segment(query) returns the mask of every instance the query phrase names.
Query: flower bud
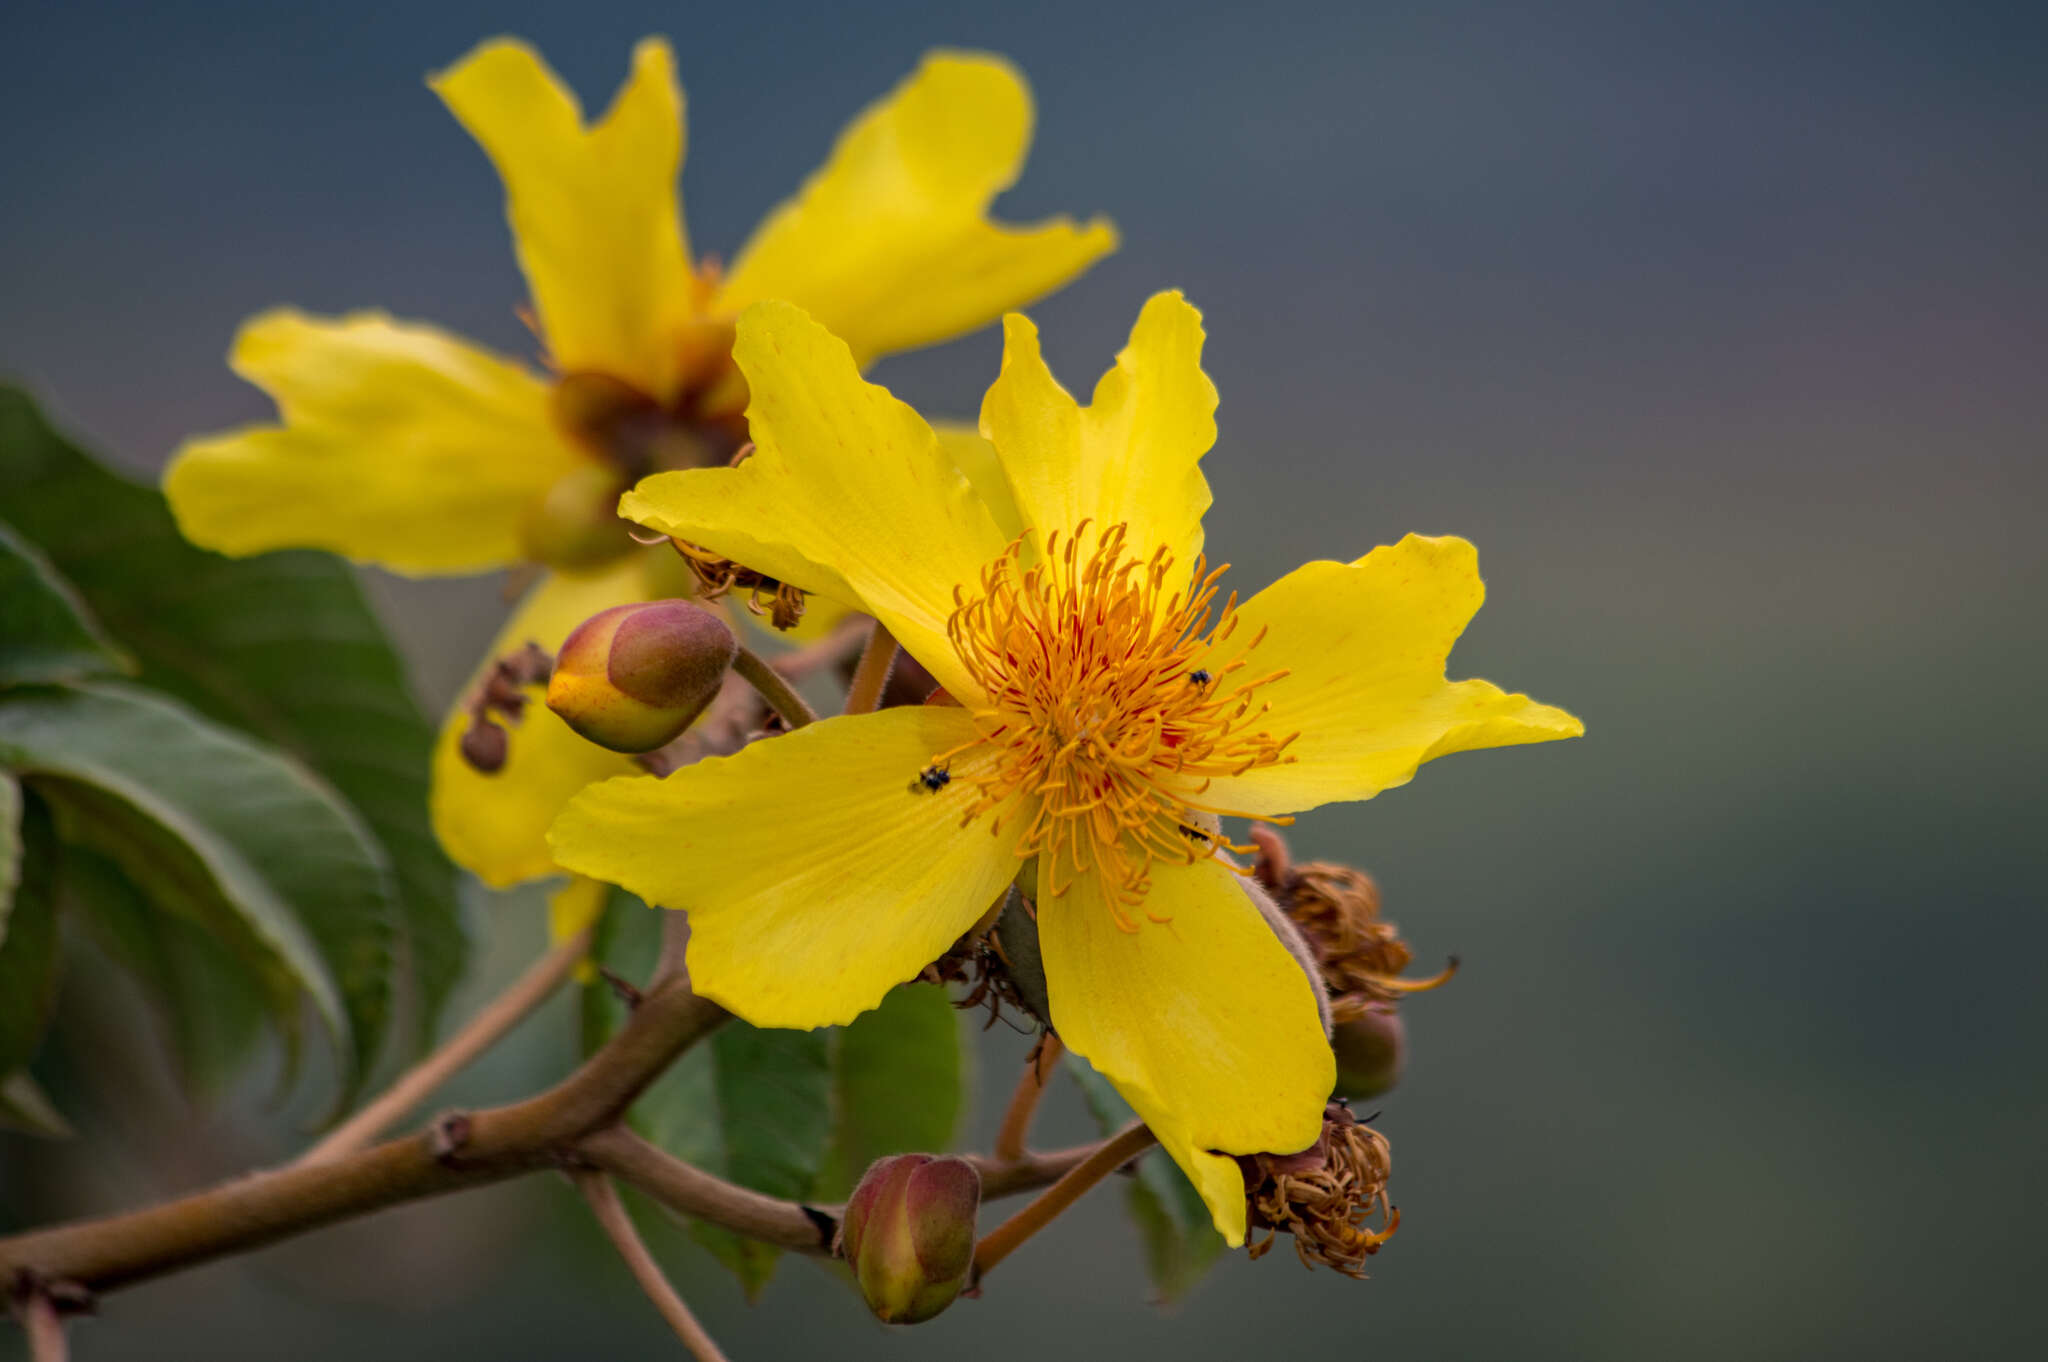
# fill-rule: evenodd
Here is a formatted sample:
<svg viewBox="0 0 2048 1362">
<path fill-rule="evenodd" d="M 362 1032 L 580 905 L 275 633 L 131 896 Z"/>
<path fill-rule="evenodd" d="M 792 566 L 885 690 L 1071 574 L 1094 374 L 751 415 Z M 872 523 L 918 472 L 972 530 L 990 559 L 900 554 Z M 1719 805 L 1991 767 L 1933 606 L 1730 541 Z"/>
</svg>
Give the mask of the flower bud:
<svg viewBox="0 0 2048 1362">
<path fill-rule="evenodd" d="M 973 1166 L 958 1157 L 904 1154 L 879 1159 L 869 1168 L 847 1204 L 841 1227 L 840 1252 L 853 1270 L 865 1300 L 877 1317 L 888 1323 L 918 1323 L 936 1316 L 955 1299 L 968 1277 L 974 1254 L 981 1179 Z"/>
<path fill-rule="evenodd" d="M 1392 1089 L 1400 1077 L 1405 1059 L 1406 1039 L 1405 1021 L 1392 1003 L 1370 1003 L 1360 1016 L 1337 1024 L 1331 1036 L 1337 1064 L 1336 1095 L 1355 1100 L 1369 1100 Z"/>
<path fill-rule="evenodd" d="M 615 606 L 588 618 L 570 633 L 557 655 L 547 691 L 547 705 L 585 739 L 614 751 L 637 753 L 655 750 L 680 735 L 716 696 L 738 649 L 731 631 L 717 616 L 685 600 L 668 600 Z"/>
<path fill-rule="evenodd" d="M 615 469 L 593 462 L 584 462 L 557 479 L 529 510 L 521 526 L 521 547 L 527 556 L 552 568 L 572 570 L 594 568 L 620 557 L 635 547 L 628 524 L 617 515 L 618 500 L 628 484 Z"/>
</svg>

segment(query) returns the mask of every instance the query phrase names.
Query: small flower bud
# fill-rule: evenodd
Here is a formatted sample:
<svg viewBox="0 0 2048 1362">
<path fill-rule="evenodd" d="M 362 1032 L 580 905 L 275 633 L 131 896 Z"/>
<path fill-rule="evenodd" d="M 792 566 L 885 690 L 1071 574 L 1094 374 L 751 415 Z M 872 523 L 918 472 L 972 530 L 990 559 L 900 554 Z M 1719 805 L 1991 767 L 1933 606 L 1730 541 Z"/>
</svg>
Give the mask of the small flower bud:
<svg viewBox="0 0 2048 1362">
<path fill-rule="evenodd" d="M 521 526 L 521 546 L 528 557 L 553 568 L 573 570 L 594 568 L 621 557 L 635 547 L 628 524 L 617 516 L 617 504 L 628 483 L 616 470 L 592 461 L 579 465 L 555 481 L 529 510 Z"/>
<path fill-rule="evenodd" d="M 715 615 L 685 600 L 667 600 L 616 606 L 596 614 L 576 627 L 559 650 L 547 691 L 547 705 L 585 739 L 614 751 L 635 753 L 656 750 L 679 735 L 716 696 L 738 649 L 730 629 Z"/>
<path fill-rule="evenodd" d="M 905 1153 L 878 1160 L 868 1169 L 847 1205 L 841 1227 L 840 1252 L 853 1270 L 868 1307 L 884 1322 L 908 1324 L 929 1320 L 950 1305 L 966 1282 L 974 1256 L 981 1179 L 972 1165 L 957 1157 Z"/>
<path fill-rule="evenodd" d="M 1392 1003 L 1375 1002 L 1365 1005 L 1361 1015 L 1335 1025 L 1331 1039 L 1337 1062 L 1336 1095 L 1363 1102 L 1393 1089 L 1400 1077 L 1405 1060 L 1406 1044 L 1405 1021 Z"/>
</svg>

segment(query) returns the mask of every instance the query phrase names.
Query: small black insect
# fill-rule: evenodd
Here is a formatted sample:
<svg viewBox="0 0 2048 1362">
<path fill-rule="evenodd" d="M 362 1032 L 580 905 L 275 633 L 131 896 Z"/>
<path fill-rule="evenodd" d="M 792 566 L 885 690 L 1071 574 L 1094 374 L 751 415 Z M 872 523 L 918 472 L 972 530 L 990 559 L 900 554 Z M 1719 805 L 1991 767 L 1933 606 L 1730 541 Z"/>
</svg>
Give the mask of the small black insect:
<svg viewBox="0 0 2048 1362">
<path fill-rule="evenodd" d="M 945 788 L 952 778 L 949 769 L 936 765 L 931 765 L 920 771 L 909 787 L 912 793 L 936 792 Z"/>
<path fill-rule="evenodd" d="M 1212 681 L 1212 675 L 1206 668 L 1197 669 L 1190 673 L 1188 678 L 1191 683 L 1199 688 L 1207 687 Z"/>
</svg>

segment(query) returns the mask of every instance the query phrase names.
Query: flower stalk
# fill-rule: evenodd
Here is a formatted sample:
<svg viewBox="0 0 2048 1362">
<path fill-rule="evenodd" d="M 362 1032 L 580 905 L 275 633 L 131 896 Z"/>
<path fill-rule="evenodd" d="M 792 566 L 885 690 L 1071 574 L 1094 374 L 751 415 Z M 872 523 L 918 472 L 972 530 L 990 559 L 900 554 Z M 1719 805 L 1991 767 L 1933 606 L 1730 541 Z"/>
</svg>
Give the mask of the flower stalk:
<svg viewBox="0 0 2048 1362">
<path fill-rule="evenodd" d="M 970 1283 L 975 1286 L 991 1270 L 1037 1232 L 1043 1229 L 1110 1173 L 1151 1148 L 1158 1140 L 1149 1128 L 1141 1124 L 1131 1126 L 1100 1145 L 1038 1197 L 979 1241 L 976 1247 Z"/>
</svg>

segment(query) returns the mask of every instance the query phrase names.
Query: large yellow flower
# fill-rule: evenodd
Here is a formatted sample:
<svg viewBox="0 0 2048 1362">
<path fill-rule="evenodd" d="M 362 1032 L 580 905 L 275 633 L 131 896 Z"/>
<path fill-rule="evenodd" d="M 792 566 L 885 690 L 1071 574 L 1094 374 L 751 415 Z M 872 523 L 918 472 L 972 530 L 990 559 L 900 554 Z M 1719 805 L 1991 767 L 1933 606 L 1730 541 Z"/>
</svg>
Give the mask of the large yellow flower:
<svg viewBox="0 0 2048 1362">
<path fill-rule="evenodd" d="M 1051 377 L 1029 320 L 1008 317 L 1003 367 L 981 410 L 1016 537 L 951 463 L 921 416 L 861 376 L 850 348 L 794 306 L 763 303 L 741 318 L 735 355 L 750 384 L 756 456 L 738 468 L 657 474 L 625 498 L 627 516 L 873 612 L 956 701 L 824 721 L 669 776 L 610 779 L 573 799 L 550 835 L 560 863 L 690 914 L 689 966 L 696 987 L 760 1026 L 844 1024 L 947 949 L 1035 857 L 1038 921 L 1053 1023 L 1063 1040 L 1113 1081 L 1194 1180 L 1232 1244 L 1244 1235 L 1243 1185 L 1229 1154 L 1302 1149 L 1315 1140 L 1334 1073 L 1308 978 L 1263 922 L 1214 840 L 1214 815 L 1278 816 L 1332 801 L 1371 798 L 1445 753 L 1578 735 L 1576 718 L 1480 680 L 1446 681 L 1446 655 L 1483 598 L 1473 547 L 1460 539 L 1411 537 L 1350 563 L 1312 562 L 1234 608 L 1198 564 L 1209 491 L 1196 464 L 1215 439 L 1215 390 L 1200 367 L 1200 315 L 1171 292 L 1150 300 L 1117 362 L 1082 408 Z"/>
<path fill-rule="evenodd" d="M 678 206 L 684 111 L 668 44 L 651 38 L 636 48 L 631 76 L 604 117 L 587 126 L 575 97 L 525 44 L 502 39 L 485 43 L 430 84 L 496 163 L 549 372 L 543 374 L 431 327 L 369 312 L 326 320 L 283 309 L 252 318 L 234 343 L 232 366 L 276 399 L 282 422 L 191 441 L 175 457 L 164 484 L 183 531 L 195 542 L 237 556 L 293 545 L 323 548 L 410 574 L 472 573 L 531 559 L 554 570 L 523 603 L 501 640 L 556 646 L 580 618 L 623 600 L 679 593 L 668 560 L 599 534 L 619 492 L 652 468 L 722 463 L 744 438 L 745 385 L 731 363 L 732 318 L 757 299 L 794 299 L 848 340 L 862 361 L 957 336 L 1064 284 L 1116 244 L 1106 221 L 1003 225 L 987 216 L 992 199 L 1018 177 L 1031 137 L 1033 101 L 1015 69 L 993 56 L 941 51 L 844 130 L 825 165 L 764 221 L 729 269 L 693 262 Z M 445 728 L 435 761 L 434 824 L 453 857 L 496 886 L 556 873 L 542 835 L 567 796 L 587 781 L 632 768 L 580 740 L 545 709 L 534 705 L 500 774 L 481 776 L 459 758 L 460 713 Z"/>
</svg>

